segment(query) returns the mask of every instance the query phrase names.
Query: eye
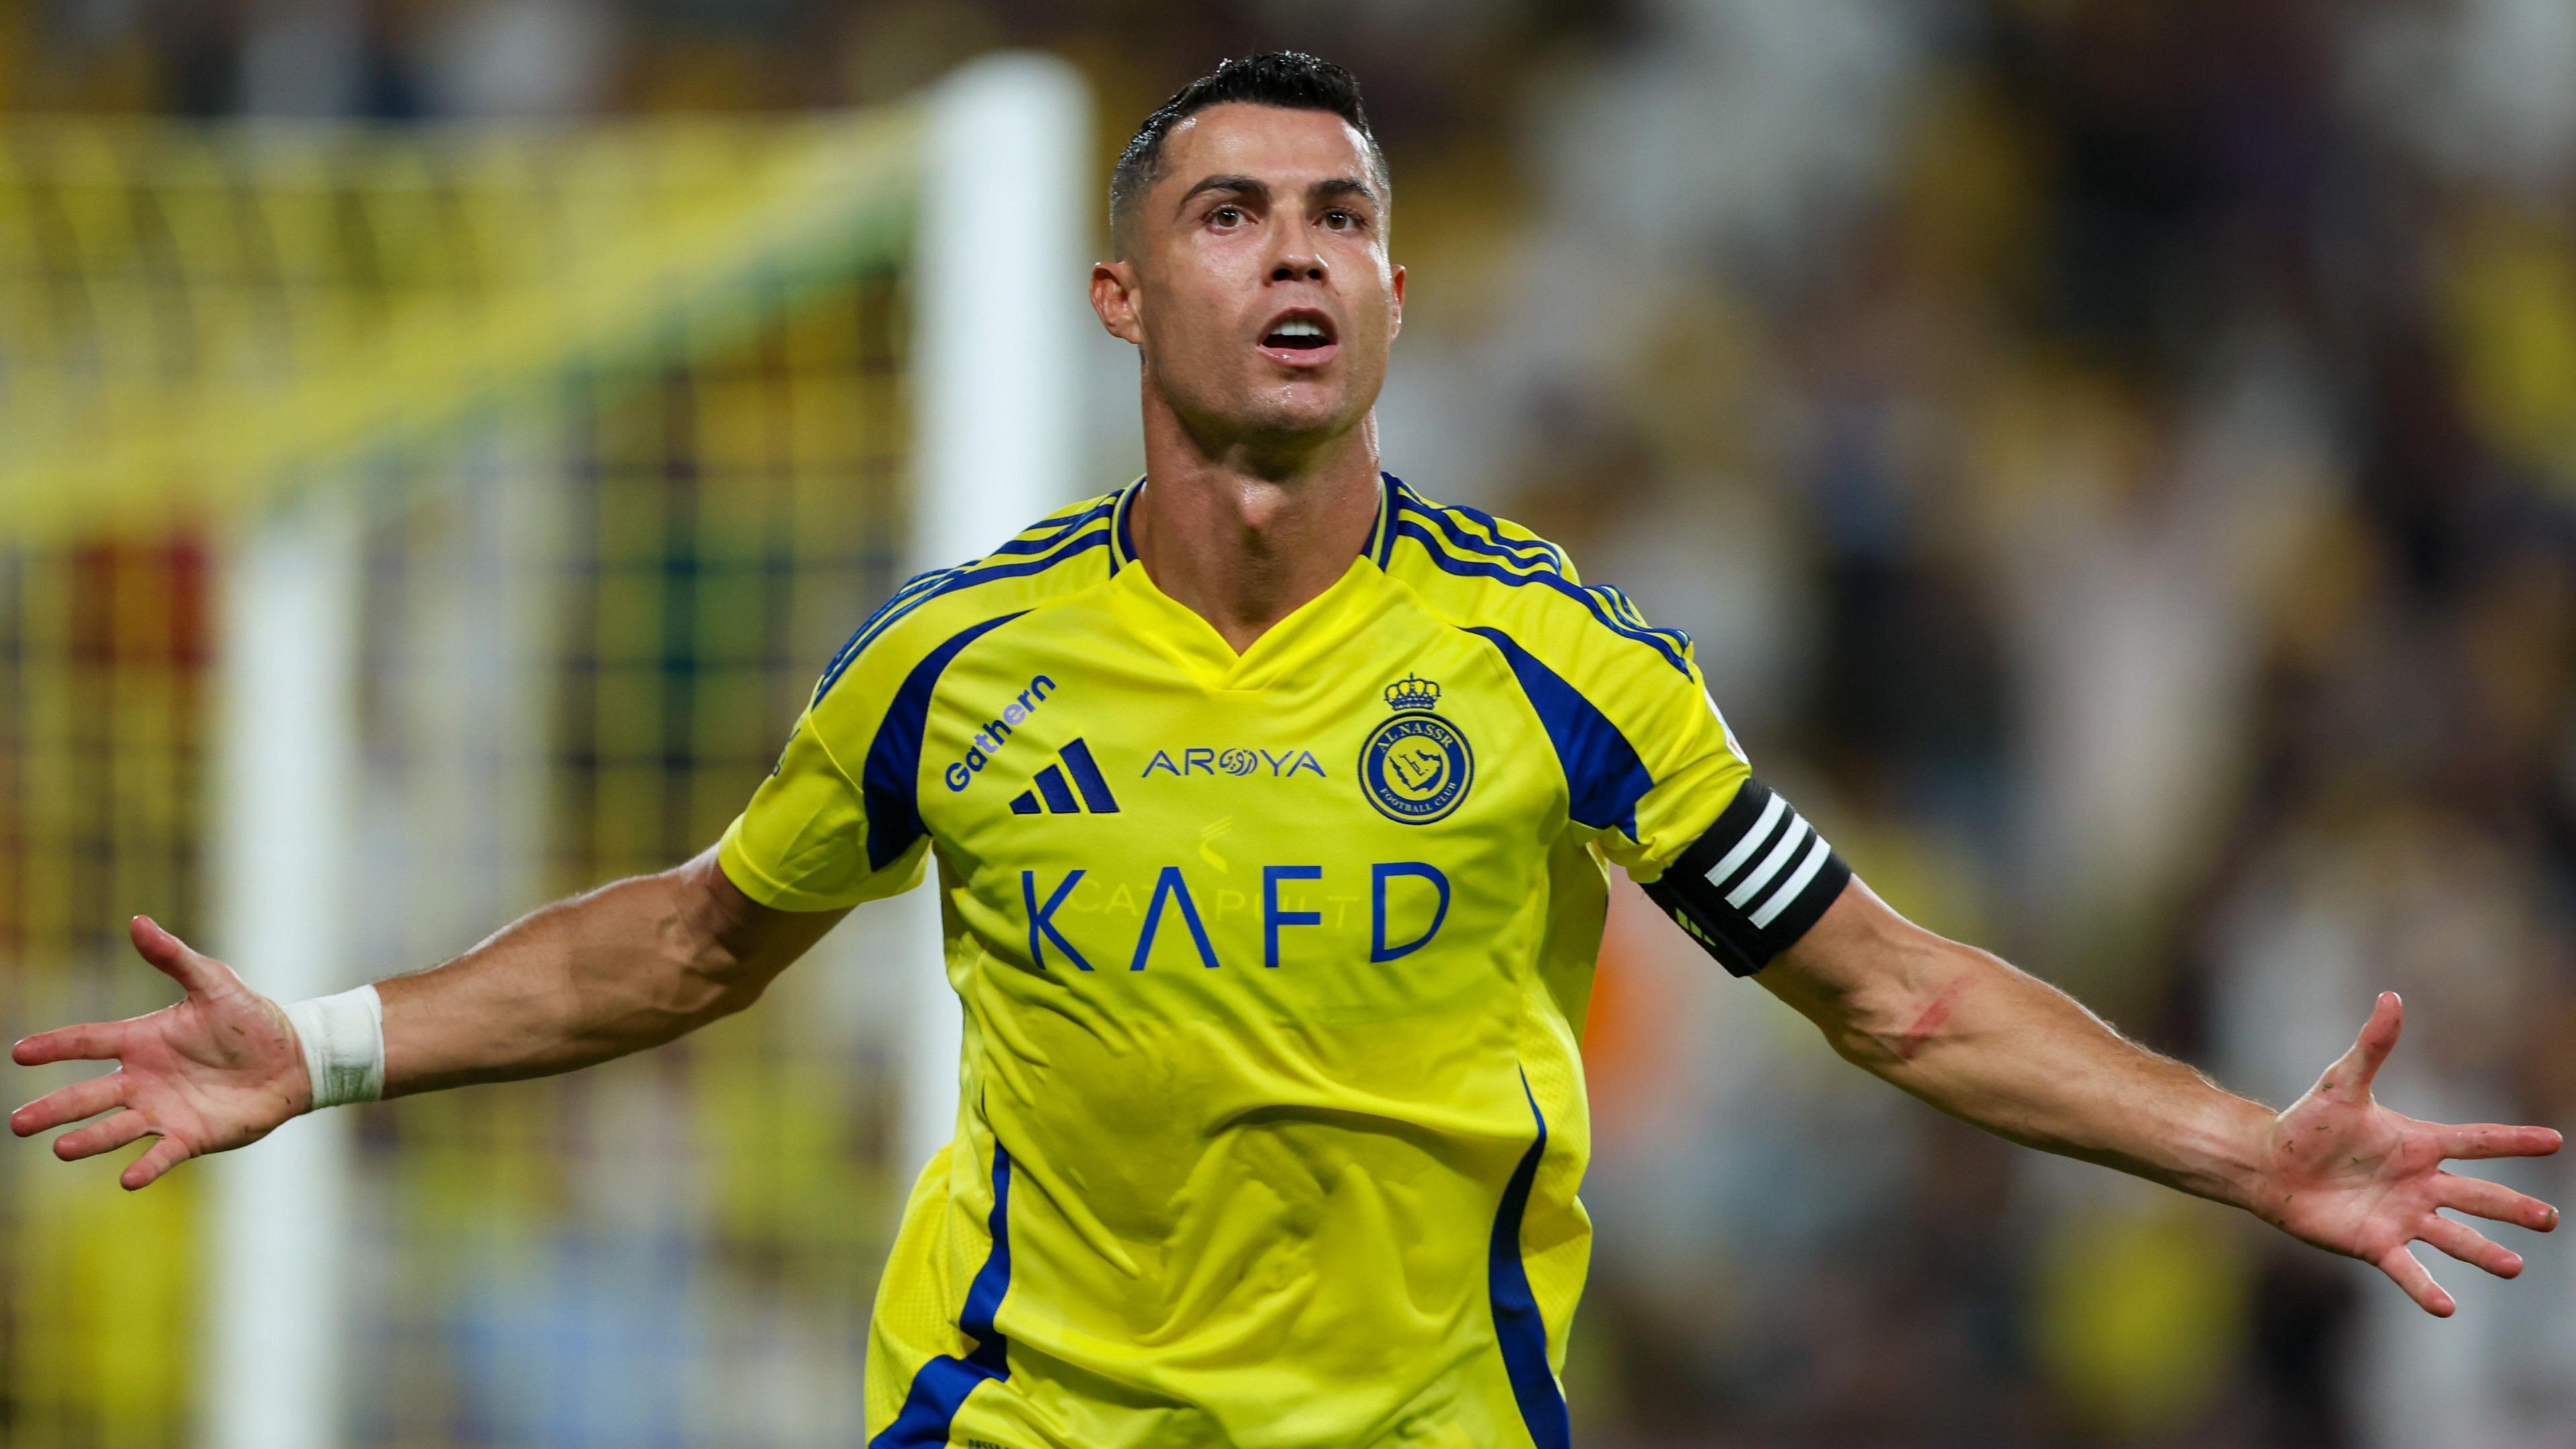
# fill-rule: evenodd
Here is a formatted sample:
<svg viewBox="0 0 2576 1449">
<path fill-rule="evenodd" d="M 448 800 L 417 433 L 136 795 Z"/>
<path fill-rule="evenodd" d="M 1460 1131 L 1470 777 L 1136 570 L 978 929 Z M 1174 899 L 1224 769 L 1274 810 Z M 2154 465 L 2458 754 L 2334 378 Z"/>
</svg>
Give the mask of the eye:
<svg viewBox="0 0 2576 1449">
<path fill-rule="evenodd" d="M 1323 219 L 1326 226 L 1335 230 L 1349 230 L 1359 226 L 1359 218 L 1352 212 L 1338 208 L 1325 211 Z"/>
<path fill-rule="evenodd" d="M 1231 205 L 1221 205 L 1211 211 L 1208 218 L 1211 225 L 1222 227 L 1232 227 L 1240 224 L 1244 219 L 1244 214 L 1239 207 Z"/>
</svg>

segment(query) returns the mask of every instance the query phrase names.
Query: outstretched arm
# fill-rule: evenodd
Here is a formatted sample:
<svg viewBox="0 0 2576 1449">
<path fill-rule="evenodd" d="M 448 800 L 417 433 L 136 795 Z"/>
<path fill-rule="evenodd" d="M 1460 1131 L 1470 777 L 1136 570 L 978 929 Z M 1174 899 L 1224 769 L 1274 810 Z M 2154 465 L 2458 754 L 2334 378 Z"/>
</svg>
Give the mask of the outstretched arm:
<svg viewBox="0 0 2576 1449">
<path fill-rule="evenodd" d="M 1855 879 L 1806 934 L 1755 978 L 1818 1025 L 1839 1054 L 1946 1112 L 2022 1144 L 2093 1161 L 2244 1209 L 2311 1244 L 2372 1263 L 2437 1317 L 2456 1307 L 2407 1247 L 2419 1240 L 2501 1277 L 2519 1274 L 2522 1258 L 2437 1208 L 2548 1231 L 2557 1224 L 2556 1208 L 2497 1184 L 2447 1173 L 2444 1159 L 2546 1155 L 2560 1146 L 2560 1133 L 2536 1126 L 2446 1126 L 2410 1119 L 2373 1101 L 2370 1082 L 2398 1038 L 2403 1009 L 2394 993 L 2383 993 L 2354 1047 L 2299 1101 L 2280 1113 L 2219 1089 L 2194 1070 L 2124 1039 L 2070 997 L 1983 951 L 1948 941 L 1903 919 Z"/>
<path fill-rule="evenodd" d="M 777 911 L 749 900 L 725 877 L 712 850 L 668 872 L 622 881 L 539 910 L 441 967 L 381 982 L 386 1096 L 574 1070 L 669 1040 L 744 1007 L 846 913 Z M 184 988 L 183 1000 L 140 1018 L 59 1028 L 21 1040 L 11 1054 L 20 1066 L 79 1059 L 118 1061 L 119 1070 L 57 1090 L 11 1114 L 11 1130 L 21 1137 L 116 1109 L 112 1116 L 58 1138 L 56 1156 L 76 1161 L 155 1134 L 161 1139 L 121 1174 L 125 1188 L 141 1188 L 189 1157 L 246 1145 L 311 1107 L 314 1097 L 302 1049 L 282 1007 L 254 992 L 226 965 L 193 950 L 148 919 L 138 917 L 131 928 L 137 952 Z"/>
<path fill-rule="evenodd" d="M 665 1042 L 752 1005 L 775 977 L 823 936 L 846 912 L 787 912 L 756 904 L 731 883 L 711 849 L 673 871 L 621 881 L 534 912 L 454 961 L 430 970 L 380 983 L 385 1015 L 387 1096 L 570 1071 Z"/>
</svg>

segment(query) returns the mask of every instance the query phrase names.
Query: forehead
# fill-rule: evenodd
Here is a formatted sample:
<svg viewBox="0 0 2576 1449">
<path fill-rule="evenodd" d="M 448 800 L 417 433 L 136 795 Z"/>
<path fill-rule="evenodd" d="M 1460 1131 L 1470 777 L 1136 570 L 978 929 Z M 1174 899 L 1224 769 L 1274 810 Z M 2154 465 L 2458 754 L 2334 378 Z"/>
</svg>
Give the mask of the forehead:
<svg viewBox="0 0 2576 1449">
<path fill-rule="evenodd" d="M 1238 174 L 1260 179 L 1280 187 L 1345 176 L 1375 183 L 1367 146 L 1356 128 L 1329 111 L 1282 108 L 1249 103 L 1223 103 L 1192 114 L 1175 125 L 1164 139 L 1163 175 L 1156 188 L 1175 183 L 1185 188 L 1212 174 Z"/>
</svg>

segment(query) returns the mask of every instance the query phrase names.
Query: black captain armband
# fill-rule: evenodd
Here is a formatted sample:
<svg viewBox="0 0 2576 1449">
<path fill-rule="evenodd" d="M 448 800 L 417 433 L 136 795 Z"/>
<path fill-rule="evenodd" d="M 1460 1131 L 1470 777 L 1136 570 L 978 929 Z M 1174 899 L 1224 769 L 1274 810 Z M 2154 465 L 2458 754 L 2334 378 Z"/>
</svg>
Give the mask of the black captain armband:
<svg viewBox="0 0 2576 1449">
<path fill-rule="evenodd" d="M 1660 879 L 1643 887 L 1649 897 L 1735 975 L 1752 975 L 1805 934 L 1833 903 L 1851 877 L 1850 868 L 1786 801 L 1756 780 L 1748 779 L 1709 831 L 1682 852 Z"/>
</svg>

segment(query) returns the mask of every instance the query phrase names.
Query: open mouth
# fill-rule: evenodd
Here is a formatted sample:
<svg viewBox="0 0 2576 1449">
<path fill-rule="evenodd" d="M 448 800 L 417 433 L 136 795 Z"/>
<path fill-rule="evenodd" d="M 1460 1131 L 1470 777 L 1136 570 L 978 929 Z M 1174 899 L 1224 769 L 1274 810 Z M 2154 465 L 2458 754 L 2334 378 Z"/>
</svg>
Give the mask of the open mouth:
<svg viewBox="0 0 2576 1449">
<path fill-rule="evenodd" d="M 1270 322 L 1261 337 L 1260 349 L 1285 361 L 1317 362 L 1335 350 L 1337 340 L 1331 320 L 1318 311 L 1297 310 L 1284 313 Z"/>
</svg>

